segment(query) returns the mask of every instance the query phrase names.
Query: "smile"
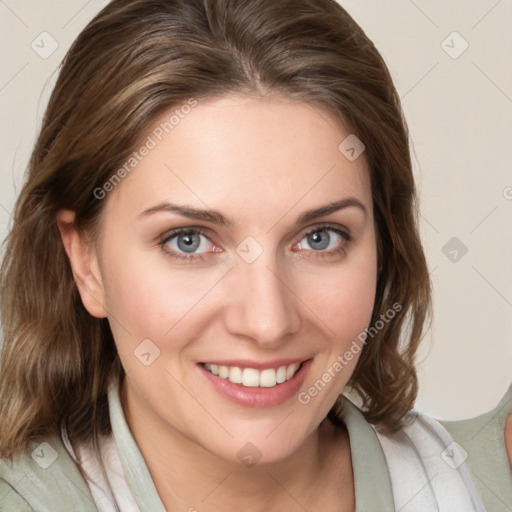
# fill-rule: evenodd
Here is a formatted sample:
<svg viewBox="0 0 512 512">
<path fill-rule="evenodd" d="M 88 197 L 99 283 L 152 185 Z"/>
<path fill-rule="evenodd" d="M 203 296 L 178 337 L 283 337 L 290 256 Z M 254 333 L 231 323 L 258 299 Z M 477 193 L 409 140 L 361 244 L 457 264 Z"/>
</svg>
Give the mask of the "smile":
<svg viewBox="0 0 512 512">
<path fill-rule="evenodd" d="M 196 367 L 209 385 L 215 392 L 224 398 L 240 406 L 261 408 L 278 406 L 290 400 L 299 392 L 312 365 L 313 358 L 306 359 L 284 360 L 264 363 L 252 361 L 218 361 L 207 363 L 198 363 Z"/>
<path fill-rule="evenodd" d="M 268 368 L 260 371 L 253 368 L 243 368 L 236 366 L 226 366 L 206 363 L 202 366 L 212 374 L 221 378 L 226 379 L 235 384 L 240 384 L 245 387 L 256 387 L 271 388 L 290 380 L 300 368 L 301 364 L 295 363 L 288 365 L 283 365 L 276 368 Z"/>
</svg>

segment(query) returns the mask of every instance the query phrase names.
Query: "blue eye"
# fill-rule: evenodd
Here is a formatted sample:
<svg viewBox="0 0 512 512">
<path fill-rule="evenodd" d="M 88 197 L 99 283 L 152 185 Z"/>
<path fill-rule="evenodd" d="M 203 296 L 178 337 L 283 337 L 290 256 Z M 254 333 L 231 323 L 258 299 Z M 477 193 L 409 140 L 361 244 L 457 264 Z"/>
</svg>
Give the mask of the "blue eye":
<svg viewBox="0 0 512 512">
<path fill-rule="evenodd" d="M 317 230 L 308 235 L 304 237 L 309 245 L 315 250 L 323 250 L 328 248 L 332 243 L 333 238 L 337 238 L 329 235 L 329 231 L 333 230 L 323 229 L 321 230 Z M 337 234 L 338 237 L 341 236 Z"/>
<path fill-rule="evenodd" d="M 318 252 L 323 256 L 335 255 L 342 251 L 346 251 L 346 246 L 351 240 L 350 234 L 338 228 L 331 226 L 324 226 L 320 227 L 317 227 L 303 234 L 303 238 L 297 243 L 302 250 L 303 246 L 302 240 L 306 240 L 306 242 L 313 251 L 314 252 Z"/>
<path fill-rule="evenodd" d="M 184 234 L 180 234 L 174 237 L 176 239 L 179 250 L 189 253 L 196 251 L 200 247 L 201 243 L 201 238 L 203 235 L 195 233 L 188 233 Z M 171 245 L 169 241 L 169 245 Z"/>
<path fill-rule="evenodd" d="M 168 254 L 180 259 L 191 259 L 198 256 L 201 260 L 204 259 L 200 255 L 204 252 L 208 252 L 208 242 L 211 243 L 206 235 L 204 230 L 197 228 L 185 229 L 187 228 L 181 228 L 170 233 L 160 244 L 162 247 Z M 203 252 L 195 253 L 199 248 L 203 249 Z"/>
<path fill-rule="evenodd" d="M 208 253 L 215 252 L 222 252 L 211 241 L 208 236 L 209 232 L 207 229 L 193 227 L 195 228 L 180 228 L 167 233 L 159 243 L 165 254 L 179 260 L 192 261 L 196 260 L 203 261 L 209 256 Z M 333 257 L 346 252 L 347 246 L 352 240 L 351 236 L 345 231 L 333 226 L 320 226 L 312 229 L 302 234 L 294 246 L 298 246 L 300 251 L 310 252 L 312 256 L 323 257 Z M 307 244 L 309 248 L 308 250 L 303 246 Z M 209 245 L 214 247 L 214 249 L 208 248 Z M 305 244 L 302 240 L 306 240 Z"/>
</svg>

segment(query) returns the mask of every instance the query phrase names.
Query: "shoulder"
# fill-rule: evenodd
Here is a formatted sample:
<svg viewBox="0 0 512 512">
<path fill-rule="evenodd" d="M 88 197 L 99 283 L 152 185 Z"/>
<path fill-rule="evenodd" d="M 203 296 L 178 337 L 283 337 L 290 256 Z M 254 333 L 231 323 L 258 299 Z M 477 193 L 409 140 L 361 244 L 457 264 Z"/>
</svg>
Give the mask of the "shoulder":
<svg viewBox="0 0 512 512">
<path fill-rule="evenodd" d="M 393 493 L 397 510 L 438 510 L 485 511 L 465 463 L 466 455 L 442 425 L 427 415 L 416 411 L 411 411 L 406 418 L 406 426 L 394 433 L 384 433 L 374 426 L 388 465 L 393 488 Z"/>
<path fill-rule="evenodd" d="M 35 510 L 39 512 L 55 512 L 72 510 L 78 512 L 92 512 L 97 510 L 87 485 L 75 463 L 68 453 L 61 439 L 57 436 L 52 436 L 41 442 L 32 442 L 28 451 L 15 456 L 12 460 L 6 459 L 0 459 L 0 510 L 25 512 Z"/>
<path fill-rule="evenodd" d="M 442 421 L 443 426 L 448 430 L 455 439 L 465 441 L 469 441 L 489 438 L 490 441 L 497 439 L 496 434 L 500 431 L 504 431 L 507 416 L 512 413 L 512 384 L 495 408 L 487 412 L 475 417 L 467 419 L 450 421 Z"/>
<path fill-rule="evenodd" d="M 490 411 L 473 418 L 456 421 L 442 421 L 443 425 L 450 433 L 464 451 L 467 457 L 467 463 L 476 485 L 484 501 L 490 510 L 512 510 L 512 468 L 509 462 L 505 442 L 505 430 L 507 418 L 512 412 L 512 385 L 496 407 Z"/>
</svg>

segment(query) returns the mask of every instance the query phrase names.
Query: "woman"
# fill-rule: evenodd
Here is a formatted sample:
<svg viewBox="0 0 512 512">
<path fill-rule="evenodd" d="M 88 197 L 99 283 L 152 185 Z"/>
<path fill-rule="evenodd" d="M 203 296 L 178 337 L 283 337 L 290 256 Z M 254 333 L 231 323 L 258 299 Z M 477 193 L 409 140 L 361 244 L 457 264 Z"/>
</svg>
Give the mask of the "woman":
<svg viewBox="0 0 512 512">
<path fill-rule="evenodd" d="M 458 421 L 444 421 L 443 425 L 467 454 L 467 463 L 477 488 L 488 510 L 499 512 L 512 509 L 512 384 L 507 392 L 494 409 L 475 418 Z"/>
<path fill-rule="evenodd" d="M 380 54 L 349 15 L 334 0 L 114 0 L 86 27 L 67 54 L 46 113 L 8 239 L 1 281 L 4 338 L 0 392 L 1 501 L 6 510 L 239 510 L 241 502 L 245 510 L 484 510 L 463 463 L 452 469 L 445 457 L 459 457 L 443 427 L 412 409 L 417 391 L 414 357 L 430 310 L 430 281 L 416 226 L 416 201 L 406 129 L 397 93 Z M 359 409 L 341 393 L 349 390 Z"/>
</svg>

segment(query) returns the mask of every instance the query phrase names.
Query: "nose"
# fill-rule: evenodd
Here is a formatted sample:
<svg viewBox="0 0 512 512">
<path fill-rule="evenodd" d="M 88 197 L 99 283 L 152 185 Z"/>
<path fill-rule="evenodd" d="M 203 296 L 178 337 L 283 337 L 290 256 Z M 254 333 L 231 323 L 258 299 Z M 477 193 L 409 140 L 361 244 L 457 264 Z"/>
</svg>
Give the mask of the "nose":
<svg viewBox="0 0 512 512">
<path fill-rule="evenodd" d="M 239 260 L 230 274 L 227 293 L 229 298 L 228 305 L 224 312 L 226 328 L 232 335 L 249 339 L 264 348 L 276 348 L 289 340 L 290 335 L 296 333 L 300 327 L 300 313 L 298 309 L 299 300 L 296 292 L 286 278 L 284 272 L 280 271 L 273 258 L 262 255 L 256 261 L 249 263 Z"/>
</svg>

